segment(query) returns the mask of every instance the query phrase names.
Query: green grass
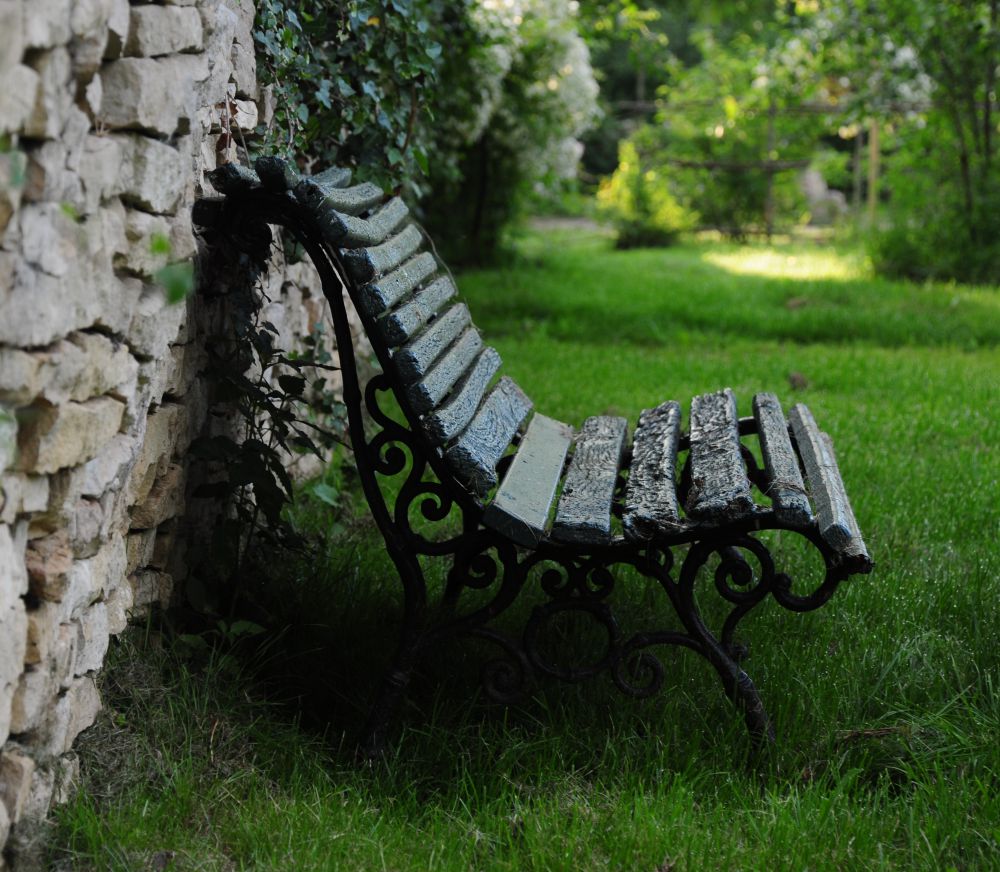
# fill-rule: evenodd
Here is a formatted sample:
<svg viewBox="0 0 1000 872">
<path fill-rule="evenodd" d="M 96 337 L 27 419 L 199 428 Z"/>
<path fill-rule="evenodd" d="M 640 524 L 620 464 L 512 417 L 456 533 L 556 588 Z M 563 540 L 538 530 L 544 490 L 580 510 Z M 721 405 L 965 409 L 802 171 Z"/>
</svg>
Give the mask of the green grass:
<svg viewBox="0 0 1000 872">
<path fill-rule="evenodd" d="M 665 251 L 614 252 L 599 235 L 560 233 L 529 236 L 511 269 L 465 274 L 459 281 L 478 323 L 540 410 L 577 425 L 589 414 L 612 411 L 634 418 L 643 407 L 731 385 L 745 414 L 754 391 L 775 390 L 785 405 L 805 400 L 835 440 L 844 478 L 877 565 L 874 574 L 846 583 L 827 607 L 807 615 L 789 614 L 771 602 L 743 624 L 752 652 L 747 664 L 775 718 L 780 743 L 762 767 L 747 766 L 749 743 L 710 671 L 689 655 L 667 652 L 668 688 L 653 701 L 625 701 L 604 678 L 570 688 L 545 686 L 527 705 L 506 711 L 487 706 L 474 693 L 476 671 L 487 652 L 452 648 L 433 659 L 415 685 L 387 765 L 356 766 L 345 734 L 358 726 L 365 696 L 387 654 L 395 587 L 381 542 L 359 515 L 349 481 L 332 480 L 344 493 L 343 536 L 324 536 L 319 511 L 303 509 L 299 521 L 317 536 L 317 553 L 283 568 L 290 585 L 277 594 L 259 577 L 251 593 L 274 624 L 288 627 L 236 673 L 236 651 L 197 667 L 172 652 L 121 644 L 106 680 L 107 710 L 81 746 L 87 789 L 62 812 L 49 839 L 49 862 L 68 868 L 499 870 L 901 869 L 996 869 L 1000 855 L 1000 375 L 1000 293 L 996 289 L 883 282 L 869 276 L 863 261 L 832 249 L 694 246 Z M 629 621 L 663 610 L 654 590 L 628 579 L 636 589 Z"/>
</svg>

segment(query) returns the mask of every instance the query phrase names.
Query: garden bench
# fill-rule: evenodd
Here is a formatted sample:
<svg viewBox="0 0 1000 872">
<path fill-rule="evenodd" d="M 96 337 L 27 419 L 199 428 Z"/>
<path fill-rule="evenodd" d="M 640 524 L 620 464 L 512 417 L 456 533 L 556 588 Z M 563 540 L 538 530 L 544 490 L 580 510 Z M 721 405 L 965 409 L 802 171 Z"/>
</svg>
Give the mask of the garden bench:
<svg viewBox="0 0 1000 872">
<path fill-rule="evenodd" d="M 483 686 L 491 697 L 510 702 L 536 673 L 572 682 L 607 670 L 620 690 L 635 696 L 653 695 L 664 683 L 667 670 L 653 648 L 676 645 L 698 653 L 714 667 L 728 696 L 741 707 L 754 740 L 772 741 L 773 729 L 756 688 L 739 663 L 745 651 L 733 638 L 739 621 L 769 595 L 786 609 L 805 612 L 823 605 L 846 577 L 873 568 L 843 485 L 831 441 L 801 403 L 785 414 L 773 393 L 759 393 L 752 400 L 752 417 L 739 417 L 733 392 L 727 388 L 692 399 L 686 432 L 679 403 L 671 400 L 642 413 L 630 440 L 626 420 L 613 416 L 589 417 L 578 430 L 535 411 L 525 391 L 501 372 L 500 355 L 484 343 L 454 285 L 402 201 L 369 183 L 350 185 L 350 173 L 336 168 L 306 178 L 282 159 L 262 157 L 253 170 L 230 163 L 210 176 L 221 197 L 200 200 L 194 220 L 233 239 L 254 240 L 260 261 L 270 256 L 270 225 L 282 225 L 299 240 L 317 267 L 332 313 L 352 445 L 363 490 L 402 582 L 404 601 L 401 635 L 367 723 L 362 746 L 373 752 L 383 748 L 388 724 L 420 655 L 449 638 L 469 634 L 499 646 L 499 657 L 483 666 Z M 617 591 L 612 568 L 629 566 L 661 586 L 678 618 L 679 627 L 624 634 L 612 607 Z M 606 631 L 607 643 L 587 664 L 569 665 L 549 655 L 545 635 L 568 613 L 588 616 Z M 790 576 L 776 570 L 770 550 L 755 533 L 772 530 L 803 537 L 821 556 L 824 570 L 804 594 L 793 590 Z M 347 290 L 382 370 L 362 386 L 343 291 Z M 498 630 L 494 620 L 529 586 L 542 598 L 515 634 Z M 708 576 L 726 611 L 718 631 L 711 630 L 695 597 L 699 579 Z M 430 608 L 425 557 L 450 560 L 440 608 Z M 403 483 L 388 490 L 380 486 L 393 477 Z M 404 419 L 385 400 L 393 394 Z M 465 607 L 463 594 L 473 591 L 475 603 Z"/>
</svg>

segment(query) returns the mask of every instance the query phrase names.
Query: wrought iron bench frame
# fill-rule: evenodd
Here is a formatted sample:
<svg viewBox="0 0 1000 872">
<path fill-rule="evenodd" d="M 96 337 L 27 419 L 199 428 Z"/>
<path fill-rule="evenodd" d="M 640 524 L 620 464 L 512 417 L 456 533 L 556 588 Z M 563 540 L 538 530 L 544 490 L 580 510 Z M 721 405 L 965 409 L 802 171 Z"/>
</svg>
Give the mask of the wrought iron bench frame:
<svg viewBox="0 0 1000 872">
<path fill-rule="evenodd" d="M 255 170 L 228 164 L 210 177 L 223 198 L 204 198 L 195 206 L 195 223 L 253 243 L 250 253 L 264 261 L 270 256 L 270 225 L 282 226 L 302 244 L 319 273 L 332 315 L 352 447 L 363 492 L 403 585 L 403 613 L 398 643 L 369 714 L 360 746 L 371 755 L 384 749 L 388 728 L 419 658 L 432 647 L 459 636 L 474 636 L 499 646 L 500 655 L 483 666 L 483 686 L 489 696 L 504 703 L 517 698 L 535 672 L 570 683 L 607 671 L 621 691 L 635 697 L 651 696 L 663 686 L 667 671 L 652 646 L 680 646 L 703 656 L 717 672 L 727 696 L 742 709 L 748 730 L 758 745 L 774 741 L 774 730 L 757 689 L 739 662 L 745 651 L 734 639 L 739 621 L 769 596 L 790 611 L 803 612 L 821 607 L 849 575 L 870 572 L 872 565 L 843 488 L 828 437 L 818 432 L 807 410 L 793 409 L 796 419 L 781 444 L 791 442 L 800 470 L 810 465 L 795 437 L 813 442 L 811 479 L 816 515 L 811 514 L 801 486 L 778 481 L 774 469 L 759 466 L 744 440 L 774 421 L 771 395 L 757 395 L 754 416 L 737 419 L 739 449 L 749 482 L 772 501 L 733 513 L 731 503 L 706 521 L 688 517 L 643 528 L 626 516 L 625 533 L 591 536 L 591 541 L 560 541 L 547 529 L 531 529 L 497 511 L 487 516 L 489 503 L 457 471 L 412 404 L 412 385 L 401 378 L 394 351 L 362 298 L 372 279 L 389 272 L 408 256 L 381 258 L 406 209 L 370 185 L 349 186 L 349 173 L 337 170 L 301 179 L 293 166 L 275 158 L 260 158 Z M 667 595 L 683 629 L 655 629 L 624 636 L 612 608 L 615 566 L 629 566 L 657 583 Z M 568 667 L 547 659 L 538 645 L 552 619 L 567 611 L 587 614 L 607 631 L 607 647 L 594 662 Z M 803 537 L 816 548 L 824 563 L 824 576 L 808 595 L 794 593 L 790 576 L 777 571 L 769 550 L 753 533 L 777 529 Z M 646 428 L 651 433 L 672 415 L 674 458 L 688 451 L 676 491 L 678 504 L 690 505 L 694 491 L 705 483 L 692 474 L 692 434 L 679 432 L 679 415 L 665 406 L 651 413 Z M 490 625 L 535 577 L 547 601 L 534 607 L 519 638 L 503 633 Z M 718 556 L 713 587 L 729 608 L 719 632 L 714 634 L 701 615 L 695 587 L 713 555 Z M 382 371 L 362 386 L 344 294 L 353 300 Z M 440 608 L 432 608 L 421 557 L 451 559 Z M 621 519 L 630 463 L 638 463 L 625 444 L 615 476 L 612 511 Z M 436 540 L 413 528 L 414 511 L 429 523 L 443 522 L 457 510 L 461 529 Z M 485 604 L 462 613 L 461 594 L 468 589 L 491 592 Z M 392 504 L 388 501 L 379 479 L 406 476 Z M 488 487 L 510 470 L 516 456 L 507 448 Z M 393 419 L 383 399 L 393 393 L 406 423 Z M 695 399 L 722 408 L 732 397 L 719 394 Z M 522 421 L 510 442 L 516 452 L 526 439 Z M 653 503 L 655 494 L 630 496 Z M 778 405 L 779 431 L 786 428 Z M 432 312 L 423 332 L 436 321 Z"/>
</svg>

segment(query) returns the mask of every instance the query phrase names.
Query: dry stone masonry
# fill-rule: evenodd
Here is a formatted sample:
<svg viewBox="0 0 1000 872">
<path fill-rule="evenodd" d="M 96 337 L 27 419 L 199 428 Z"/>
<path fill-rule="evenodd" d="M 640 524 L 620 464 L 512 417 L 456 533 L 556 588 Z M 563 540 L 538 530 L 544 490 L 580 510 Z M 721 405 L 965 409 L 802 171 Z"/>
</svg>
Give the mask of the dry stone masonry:
<svg viewBox="0 0 1000 872">
<path fill-rule="evenodd" d="M 205 322 L 196 298 L 170 306 L 154 277 L 166 263 L 197 258 L 189 211 L 208 170 L 236 156 L 233 144 L 258 125 L 258 92 L 251 31 L 254 9 L 250 0 L 174 0 L 145 4 L 116 0 L 0 0 L 0 749 L 0 865 L 15 865 L 33 826 L 73 785 L 73 740 L 93 722 L 101 704 L 95 680 L 113 636 L 156 603 L 167 603 L 184 566 L 183 525 L 186 503 L 186 448 L 204 425 L 208 398 L 199 374 L 205 367 Z M 319 282 L 309 266 L 299 265 L 270 272 L 268 319 L 279 326 L 286 347 L 323 317 Z"/>
</svg>

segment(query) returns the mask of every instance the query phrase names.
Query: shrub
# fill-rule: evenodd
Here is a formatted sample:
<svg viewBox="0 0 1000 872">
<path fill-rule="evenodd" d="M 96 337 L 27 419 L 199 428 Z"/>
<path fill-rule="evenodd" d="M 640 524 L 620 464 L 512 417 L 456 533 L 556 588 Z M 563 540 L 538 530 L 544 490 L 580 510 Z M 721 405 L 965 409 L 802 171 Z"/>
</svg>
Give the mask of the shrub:
<svg viewBox="0 0 1000 872">
<path fill-rule="evenodd" d="M 619 164 L 614 174 L 603 182 L 598 192 L 598 201 L 602 212 L 613 224 L 617 232 L 617 247 L 624 248 L 646 246 L 665 246 L 674 243 L 679 235 L 697 224 L 698 216 L 678 202 L 671 191 L 669 173 L 662 167 L 654 167 L 651 161 L 643 159 L 634 142 L 625 139 L 619 147 Z"/>
</svg>

